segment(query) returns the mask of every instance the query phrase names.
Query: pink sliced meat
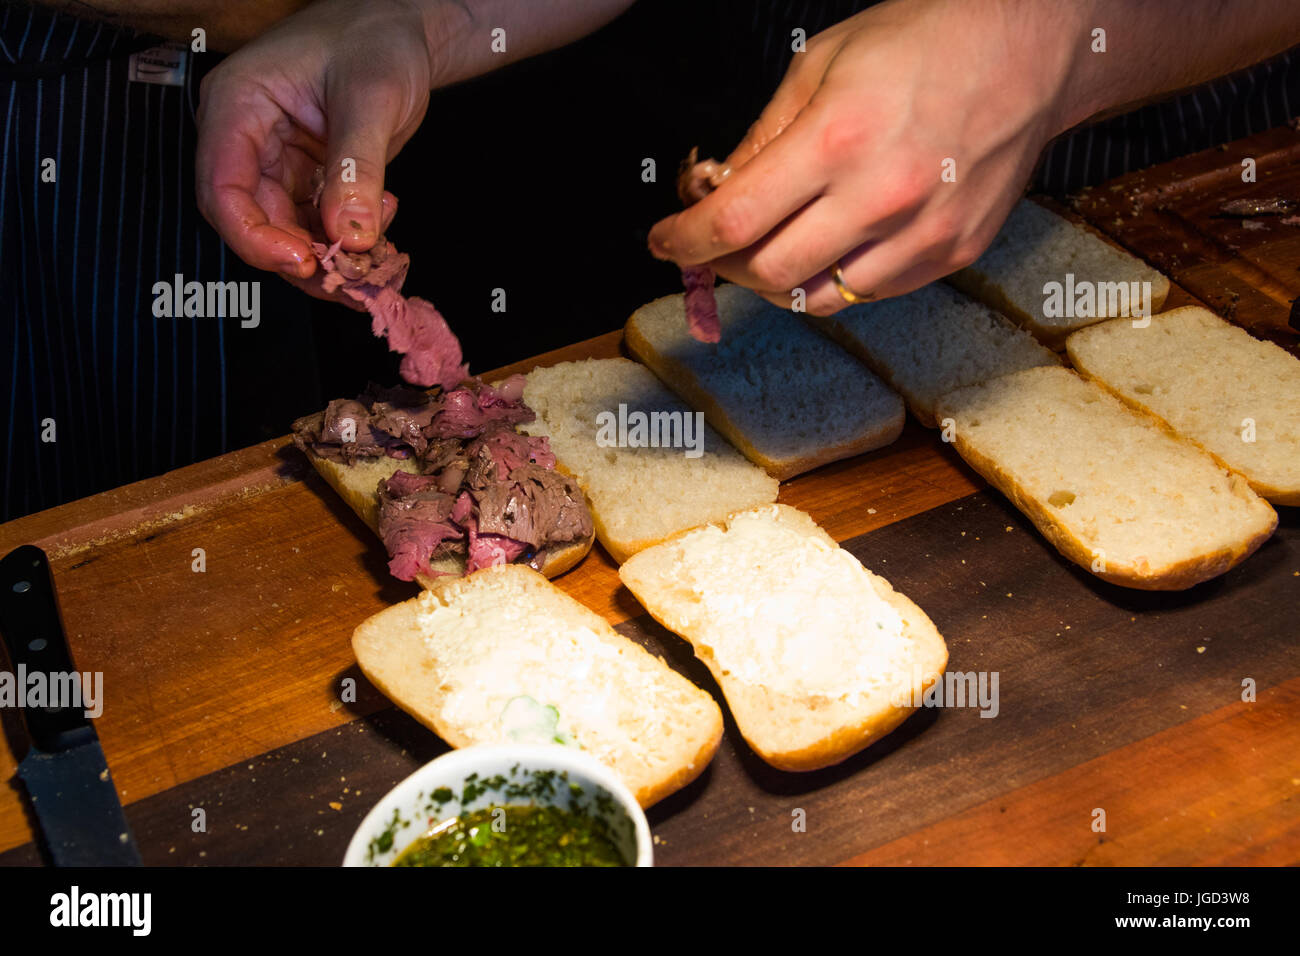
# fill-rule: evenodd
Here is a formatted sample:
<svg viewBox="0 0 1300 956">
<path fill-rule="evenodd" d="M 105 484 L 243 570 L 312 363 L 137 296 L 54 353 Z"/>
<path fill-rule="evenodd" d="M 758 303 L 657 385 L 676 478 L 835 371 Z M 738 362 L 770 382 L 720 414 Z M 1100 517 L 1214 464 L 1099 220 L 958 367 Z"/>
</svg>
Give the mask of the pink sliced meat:
<svg viewBox="0 0 1300 956">
<path fill-rule="evenodd" d="M 708 266 L 683 267 L 681 271 L 685 290 L 685 309 L 689 331 L 694 338 L 704 343 L 718 343 L 721 335 L 720 321 L 715 293 L 715 272 Z"/>
<path fill-rule="evenodd" d="M 426 387 L 437 385 L 450 390 L 468 376 L 460 345 L 444 318 L 429 301 L 419 298 L 405 298 L 400 291 L 409 268 L 409 256 L 398 252 L 392 243 L 381 237 L 369 253 L 343 253 L 339 244 L 313 243 L 313 251 L 326 273 L 321 283 L 326 292 L 341 291 L 364 306 L 372 317 L 372 330 L 376 336 L 387 337 L 390 349 L 403 354 L 399 372 L 407 382 Z"/>
<path fill-rule="evenodd" d="M 525 543 L 497 534 L 478 534 L 476 520 L 471 517 L 466 522 L 468 549 L 466 572 L 470 573 L 481 568 L 504 564 L 512 563 L 524 553 L 528 547 Z"/>
<path fill-rule="evenodd" d="M 682 266 L 682 276 L 685 289 L 685 310 L 690 334 L 698 340 L 707 343 L 718 343 L 721 334 L 720 323 L 714 290 L 716 275 L 709 266 Z M 686 207 L 692 205 L 705 197 L 730 174 L 730 168 L 711 159 L 698 161 L 698 148 L 693 148 L 681 167 L 677 182 L 678 196 Z"/>
</svg>

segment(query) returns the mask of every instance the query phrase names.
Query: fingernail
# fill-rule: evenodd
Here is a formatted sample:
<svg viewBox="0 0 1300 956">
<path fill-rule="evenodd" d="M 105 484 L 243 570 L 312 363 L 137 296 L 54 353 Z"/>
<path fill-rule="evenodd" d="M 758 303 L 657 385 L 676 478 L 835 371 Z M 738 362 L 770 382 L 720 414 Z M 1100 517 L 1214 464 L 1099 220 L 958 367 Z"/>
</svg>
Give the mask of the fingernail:
<svg viewBox="0 0 1300 956">
<path fill-rule="evenodd" d="M 374 237 L 376 233 L 374 218 L 369 208 L 363 205 L 349 203 L 341 207 L 338 219 L 340 233 L 351 238 L 363 240 Z"/>
<path fill-rule="evenodd" d="M 391 193 L 385 192 L 381 200 L 381 232 L 387 230 L 396 214 L 397 208 L 397 199 Z"/>
<path fill-rule="evenodd" d="M 296 253 L 292 253 L 278 263 L 278 268 L 281 273 L 293 278 L 302 278 L 304 273 L 305 263 Z"/>
</svg>

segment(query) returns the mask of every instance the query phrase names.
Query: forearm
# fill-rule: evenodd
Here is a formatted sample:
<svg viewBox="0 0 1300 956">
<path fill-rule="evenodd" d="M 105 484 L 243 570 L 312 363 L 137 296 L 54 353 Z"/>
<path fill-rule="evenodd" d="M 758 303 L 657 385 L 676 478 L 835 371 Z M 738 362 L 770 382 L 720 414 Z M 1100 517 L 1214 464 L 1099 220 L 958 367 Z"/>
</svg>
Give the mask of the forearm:
<svg viewBox="0 0 1300 956">
<path fill-rule="evenodd" d="M 409 0 L 421 9 L 430 57 L 430 73 L 435 87 L 449 85 L 483 74 L 507 64 L 562 46 L 597 30 L 631 6 L 632 0 L 452 0 Z"/>
<path fill-rule="evenodd" d="M 1082 0 L 1061 5 L 1058 0 L 1025 0 L 1033 4 L 1069 8 L 1073 63 L 1060 88 L 1058 122 L 1061 132 L 1087 120 L 1188 88 L 1263 60 L 1300 43 L 1300 3 L 1275 0 Z M 1093 30 L 1105 30 L 1105 52 L 1094 52 Z"/>
<path fill-rule="evenodd" d="M 203 28 L 205 35 L 207 49 L 226 52 L 232 51 L 259 35 L 274 23 L 307 5 L 311 0 L 246 0 L 239 2 L 227 0 L 77 0 L 45 0 L 42 5 L 72 16 L 101 21 L 170 39 L 190 42 L 194 28 Z"/>
</svg>

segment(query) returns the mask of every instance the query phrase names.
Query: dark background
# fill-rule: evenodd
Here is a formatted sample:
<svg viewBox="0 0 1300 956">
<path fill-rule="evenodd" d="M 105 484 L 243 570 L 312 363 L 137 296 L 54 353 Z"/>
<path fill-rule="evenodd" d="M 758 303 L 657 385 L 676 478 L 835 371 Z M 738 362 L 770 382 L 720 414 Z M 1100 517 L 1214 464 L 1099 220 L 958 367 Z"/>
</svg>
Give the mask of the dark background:
<svg viewBox="0 0 1300 956">
<path fill-rule="evenodd" d="M 660 0 L 637 5 L 617 22 L 576 44 L 435 94 L 421 129 L 389 167 L 387 186 L 399 197 L 399 213 L 388 235 L 413 260 L 405 291 L 434 301 L 460 339 L 472 372 L 480 372 L 619 327 L 640 304 L 681 289 L 676 267 L 651 258 L 645 246 L 651 224 L 680 207 L 673 184 L 679 162 L 695 144 L 706 154 L 727 154 L 765 102 L 758 36 L 728 25 L 727 3 Z M 396 381 L 398 358 L 369 333 L 366 318 L 329 303 L 298 304 L 311 312 L 322 389 L 326 398 L 358 391 L 368 380 Z M 505 289 L 507 312 L 491 311 L 492 289 Z M 642 162 L 653 157 L 658 181 L 642 182 Z"/>
<path fill-rule="evenodd" d="M 366 314 L 310 298 L 278 277 L 243 265 L 201 218 L 194 197 L 195 116 L 203 77 L 221 63 L 217 53 L 194 54 L 184 88 L 156 88 L 127 81 L 128 58 L 159 41 L 34 4 L 1 5 L 0 112 L 4 109 L 0 191 L 0 366 L 10 374 L 0 385 L 6 427 L 0 437 L 0 520 L 7 520 L 285 434 L 296 417 L 320 410 L 330 399 L 359 394 L 369 382 L 397 383 L 399 357 L 372 335 Z M 478 373 L 616 328 L 641 304 L 681 289 L 678 270 L 651 257 L 645 247 L 649 226 L 677 208 L 675 170 L 692 146 L 725 157 L 757 116 L 791 59 L 790 30 L 799 26 L 811 37 L 869 0 L 642 0 L 612 24 L 580 42 L 434 94 L 424 123 L 388 169 L 387 185 L 400 200 L 389 238 L 413 260 L 404 291 L 434 301 L 460 339 L 471 371 Z M 260 282 L 260 325 L 243 329 L 237 319 L 169 320 L 152 316 L 153 284 L 180 272 L 190 279 Z M 41 182 L 39 160 L 58 153 L 62 192 Z M 507 312 L 491 312 L 493 289 L 505 289 Z M 42 421 L 58 422 L 58 441 L 41 440 Z M 656 161 L 656 182 L 642 181 L 642 163 Z"/>
</svg>

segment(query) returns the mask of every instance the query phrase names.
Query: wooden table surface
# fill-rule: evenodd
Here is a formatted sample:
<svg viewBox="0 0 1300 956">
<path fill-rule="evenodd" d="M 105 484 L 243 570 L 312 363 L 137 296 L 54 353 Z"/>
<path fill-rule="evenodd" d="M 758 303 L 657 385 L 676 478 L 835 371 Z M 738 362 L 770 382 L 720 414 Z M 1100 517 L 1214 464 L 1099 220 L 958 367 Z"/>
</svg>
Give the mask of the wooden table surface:
<svg viewBox="0 0 1300 956">
<path fill-rule="evenodd" d="M 659 864 L 1295 864 L 1300 857 L 1300 510 L 1282 508 L 1280 530 L 1254 557 L 1222 578 L 1173 595 L 1129 591 L 1100 582 L 1061 559 L 1027 522 L 936 437 L 910 421 L 894 445 L 784 482 L 779 500 L 800 508 L 927 611 L 949 641 L 949 671 L 998 672 L 999 711 L 988 719 L 975 708 L 924 709 L 884 740 L 839 766 L 807 775 L 776 772 L 750 753 L 730 719 L 718 757 L 698 781 L 650 810 Z M 0 525 L 0 553 L 34 542 L 51 556 L 73 656 L 80 670 L 103 671 L 106 702 L 96 727 L 146 864 L 336 864 L 361 817 L 389 787 L 446 747 L 376 692 L 357 671 L 348 639 L 360 620 L 417 590 L 387 576 L 382 546 L 311 470 L 284 438 Z M 1295 348 L 1288 298 L 1300 295 L 1300 228 L 1271 220 L 1258 229 L 1215 217 L 1218 201 L 1275 189 L 1300 198 L 1300 134 L 1285 128 L 1088 191 L 1074 206 L 1091 224 L 1145 257 L 1243 324 Z M 645 615 L 600 547 L 556 584 L 723 699 L 688 647 Z M 40 863 L 14 757 L 24 748 L 13 712 L 1 711 L 6 738 L 0 756 L 0 864 Z M 620 352 L 616 331 L 500 371 Z M 1256 156 L 1263 186 L 1237 182 L 1241 156 Z M 357 680 L 357 702 L 339 701 L 344 679 Z M 1196 301 L 1185 288 L 1175 288 L 1169 306 Z M 206 811 L 206 832 L 191 829 L 195 808 Z M 191 570 L 196 547 L 206 554 L 206 572 Z M 1097 808 L 1106 811 L 1106 832 L 1092 829 Z M 1243 680 L 1257 687 L 1254 702 L 1242 701 Z M 1197 235 L 1213 256 L 1191 253 Z M 1173 240 L 1160 224 L 1178 222 Z"/>
</svg>

